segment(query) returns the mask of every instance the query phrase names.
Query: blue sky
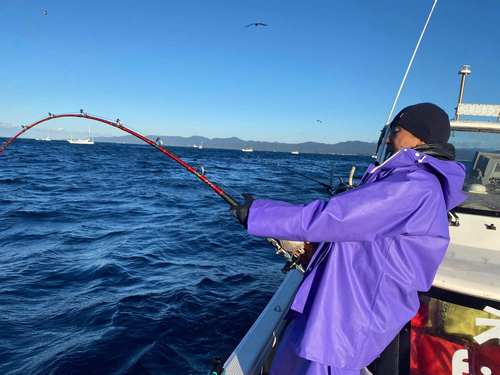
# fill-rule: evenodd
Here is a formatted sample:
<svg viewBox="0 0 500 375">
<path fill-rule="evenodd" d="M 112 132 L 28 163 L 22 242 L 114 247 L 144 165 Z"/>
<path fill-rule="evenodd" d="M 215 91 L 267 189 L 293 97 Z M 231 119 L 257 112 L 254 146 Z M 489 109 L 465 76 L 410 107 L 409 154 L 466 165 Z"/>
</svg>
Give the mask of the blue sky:
<svg viewBox="0 0 500 375">
<path fill-rule="evenodd" d="M 433 4 L 434 0 L 252 1 L 169 1 L 37 1 L 17 0 L 3 3 L 0 17 L 0 135 L 14 135 L 21 125 L 28 125 L 52 112 L 60 114 L 85 110 L 90 114 L 112 119 L 120 118 L 124 125 L 148 135 L 203 136 L 209 138 L 235 136 L 245 140 L 275 141 L 293 143 L 307 141 L 330 143 L 351 140 L 375 141 L 386 120 L 418 39 Z M 498 47 L 500 4 L 499 0 L 439 0 L 417 54 L 394 113 L 408 105 L 428 101 L 439 104 L 452 118 L 457 101 L 460 82 L 459 69 L 462 64 L 470 64 L 472 73 L 467 79 L 464 102 L 500 105 L 500 51 Z M 109 126 L 81 120 L 53 120 L 29 131 L 26 136 L 38 137 L 46 132 L 54 139 L 83 135 L 90 125 L 95 135 L 125 135 Z M 267 23 L 268 27 L 243 27 L 252 22 Z"/>
</svg>

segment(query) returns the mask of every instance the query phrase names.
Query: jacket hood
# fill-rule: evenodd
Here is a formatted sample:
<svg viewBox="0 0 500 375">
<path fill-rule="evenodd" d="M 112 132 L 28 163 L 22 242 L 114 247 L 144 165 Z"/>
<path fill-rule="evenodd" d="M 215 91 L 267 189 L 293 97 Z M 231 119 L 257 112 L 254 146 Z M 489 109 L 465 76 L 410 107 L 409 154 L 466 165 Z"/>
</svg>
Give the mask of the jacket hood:
<svg viewBox="0 0 500 375">
<path fill-rule="evenodd" d="M 454 147 L 450 144 L 432 144 L 420 146 L 414 149 L 404 148 L 395 154 L 377 167 L 372 166 L 367 170 L 367 174 L 377 174 L 384 171 L 391 171 L 397 168 L 418 168 L 433 174 L 439 179 L 443 193 L 447 210 L 451 210 L 467 198 L 462 192 L 462 187 L 465 179 L 466 171 L 465 166 L 458 162 L 449 160 L 449 157 L 454 156 Z"/>
</svg>

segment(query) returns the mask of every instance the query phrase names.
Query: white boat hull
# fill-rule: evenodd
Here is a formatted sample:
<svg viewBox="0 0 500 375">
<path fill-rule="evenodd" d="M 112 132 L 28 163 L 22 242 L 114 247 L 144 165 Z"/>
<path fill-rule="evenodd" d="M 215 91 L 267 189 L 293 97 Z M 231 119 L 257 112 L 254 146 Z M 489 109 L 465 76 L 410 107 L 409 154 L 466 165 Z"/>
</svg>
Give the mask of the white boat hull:
<svg viewBox="0 0 500 375">
<path fill-rule="evenodd" d="M 68 140 L 69 143 L 74 144 L 94 144 L 94 142 L 90 140 Z"/>
</svg>

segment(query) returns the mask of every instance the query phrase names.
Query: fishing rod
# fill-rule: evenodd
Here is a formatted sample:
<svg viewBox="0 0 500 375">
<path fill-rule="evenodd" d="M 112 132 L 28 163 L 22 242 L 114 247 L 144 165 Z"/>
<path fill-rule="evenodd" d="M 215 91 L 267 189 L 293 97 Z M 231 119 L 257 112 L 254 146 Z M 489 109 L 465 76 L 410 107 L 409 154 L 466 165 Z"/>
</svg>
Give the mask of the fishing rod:
<svg viewBox="0 0 500 375">
<path fill-rule="evenodd" d="M 163 149 L 161 140 L 158 136 L 156 143 L 135 132 L 125 127 L 118 118 L 115 123 L 96 116 L 87 115 L 87 114 L 84 110 L 80 110 L 80 114 L 64 114 L 56 115 L 49 112 L 48 116 L 28 126 L 22 126 L 22 130 L 0 148 L 0 153 L 11 143 L 17 138 L 25 132 L 39 124 L 47 121 L 59 118 L 66 118 L 70 117 L 79 118 L 83 118 L 100 122 L 110 125 L 128 133 L 138 138 L 162 152 L 181 165 L 190 172 L 197 176 L 202 181 L 212 188 L 216 193 L 232 206 L 239 206 L 239 203 L 220 188 L 214 184 L 205 177 L 203 169 L 198 170 L 190 166 L 186 163 L 164 148 Z"/>
<path fill-rule="evenodd" d="M 159 137 L 154 142 L 139 134 L 125 127 L 119 119 L 114 122 L 95 116 L 88 115 L 82 108 L 79 114 L 64 114 L 56 115 L 50 112 L 47 117 L 27 126 L 21 126 L 23 129 L 8 141 L 4 143 L 0 149 L 0 153 L 17 138 L 24 133 L 34 127 L 44 122 L 59 118 L 81 118 L 101 122 L 112 126 L 128 133 L 138 138 L 148 144 L 154 147 L 172 159 L 199 178 L 203 182 L 212 188 L 216 194 L 223 198 L 230 206 L 234 207 L 239 206 L 238 202 L 216 185 L 206 178 L 203 168 L 195 169 L 167 150 L 163 147 L 163 143 Z M 270 244 L 274 246 L 276 250 L 276 254 L 281 255 L 287 260 L 287 263 L 281 271 L 285 273 L 292 269 L 296 269 L 303 274 L 305 271 L 300 263 L 299 258 L 292 253 L 294 252 L 285 248 L 280 240 L 267 238 Z"/>
</svg>

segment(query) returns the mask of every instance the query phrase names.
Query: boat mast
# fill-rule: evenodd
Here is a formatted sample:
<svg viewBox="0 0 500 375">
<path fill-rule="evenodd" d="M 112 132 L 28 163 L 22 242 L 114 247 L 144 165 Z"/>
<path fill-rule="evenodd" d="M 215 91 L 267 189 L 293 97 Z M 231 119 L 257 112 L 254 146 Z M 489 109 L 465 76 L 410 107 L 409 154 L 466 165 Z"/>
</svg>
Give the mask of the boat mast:
<svg viewBox="0 0 500 375">
<path fill-rule="evenodd" d="M 455 120 L 457 120 L 458 121 L 460 116 L 458 112 L 459 107 L 462 102 L 464 88 L 466 76 L 469 74 L 471 74 L 470 65 L 463 65 L 458 73 L 463 76 L 462 77 L 458 102 L 458 103 L 455 114 Z"/>
</svg>

